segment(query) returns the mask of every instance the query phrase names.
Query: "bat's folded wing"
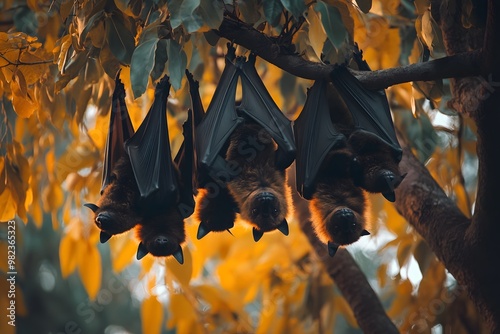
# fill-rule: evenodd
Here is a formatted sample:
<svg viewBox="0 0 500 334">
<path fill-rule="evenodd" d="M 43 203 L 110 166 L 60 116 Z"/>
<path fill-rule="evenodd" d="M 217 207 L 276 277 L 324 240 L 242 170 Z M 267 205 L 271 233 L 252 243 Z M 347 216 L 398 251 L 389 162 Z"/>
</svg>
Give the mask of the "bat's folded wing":
<svg viewBox="0 0 500 334">
<path fill-rule="evenodd" d="M 162 206 L 177 200 L 178 188 L 176 171 L 172 161 L 166 116 L 166 109 L 170 86 L 167 75 L 156 85 L 154 101 L 147 115 L 134 135 L 126 142 L 125 146 L 130 158 L 134 174 L 141 196 L 142 203 L 147 203 L 148 207 L 155 207 Z"/>
<path fill-rule="evenodd" d="M 365 130 L 377 135 L 390 146 L 396 159 L 401 161 L 402 150 L 397 139 L 386 95 L 384 91 L 374 91 L 366 89 L 349 71 L 347 67 L 343 66 L 338 66 L 332 73 L 331 77 L 332 81 L 344 100 L 353 117 L 356 128 Z"/>
<path fill-rule="evenodd" d="M 337 148 L 344 147 L 346 144 L 345 136 L 337 130 L 331 121 L 326 93 L 326 86 L 327 82 L 323 80 L 318 80 L 314 84 L 308 91 L 307 98 L 303 109 L 301 113 L 294 123 L 295 141 L 297 145 L 296 170 L 296 179 L 297 189 L 300 195 L 306 199 L 311 199 L 313 194 L 317 175 L 323 161 L 330 150 Z"/>
<path fill-rule="evenodd" d="M 105 148 L 104 163 L 101 195 L 106 186 L 111 182 L 111 174 L 117 161 L 125 155 L 125 149 L 124 142 L 130 138 L 135 133 L 131 122 L 125 102 L 125 87 L 117 75 L 115 83 L 115 87 L 112 98 L 112 105 L 110 115 L 109 131 L 107 137 Z"/>
<path fill-rule="evenodd" d="M 229 53 L 225 60 L 225 67 L 212 99 L 205 115 L 200 124 L 196 127 L 195 136 L 197 160 L 198 160 L 198 167 L 203 173 L 210 172 L 214 172 L 216 162 L 220 161 L 221 157 L 219 154 L 232 133 L 238 125 L 242 123 L 243 119 L 237 115 L 235 107 L 235 99 L 238 80 L 239 72 L 233 62 L 234 56 L 234 51 Z"/>
<path fill-rule="evenodd" d="M 276 160 L 276 167 L 282 170 L 286 169 L 295 160 L 296 149 L 290 120 L 282 113 L 274 101 L 265 87 L 255 68 L 255 55 L 252 54 L 246 62 L 240 60 L 236 63 L 241 69 L 242 97 L 242 101 L 238 109 L 242 113 L 263 127 L 271 136 L 278 145 Z"/>
</svg>

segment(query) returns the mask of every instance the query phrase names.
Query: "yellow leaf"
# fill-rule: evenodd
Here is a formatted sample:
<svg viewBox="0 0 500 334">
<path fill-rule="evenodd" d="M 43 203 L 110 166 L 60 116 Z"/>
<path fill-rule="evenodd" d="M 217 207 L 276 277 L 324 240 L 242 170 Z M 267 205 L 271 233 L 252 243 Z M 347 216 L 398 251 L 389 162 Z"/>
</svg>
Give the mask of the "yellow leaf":
<svg viewBox="0 0 500 334">
<path fill-rule="evenodd" d="M 137 251 L 137 246 L 136 242 L 132 239 L 128 238 L 119 238 L 115 237 L 110 240 L 113 242 L 112 247 L 113 250 L 112 255 L 112 267 L 115 272 L 119 272 L 121 271 L 132 262 L 134 258 Z M 119 248 L 114 246 L 115 242 L 120 242 L 121 244 Z"/>
<path fill-rule="evenodd" d="M 101 283 L 102 270 L 100 253 L 95 245 L 87 242 L 86 244 L 85 251 L 83 255 L 80 259 L 79 267 L 79 271 L 82 282 L 91 300 L 95 299 L 99 290 Z"/>
<path fill-rule="evenodd" d="M 17 205 L 13 197 L 9 188 L 5 188 L 3 192 L 0 195 L 0 222 L 6 222 L 15 218 L 16 211 Z"/>
<path fill-rule="evenodd" d="M 195 328 L 196 324 L 197 324 L 196 311 L 192 304 L 188 301 L 186 297 L 182 294 L 175 293 L 171 295 L 171 299 L 169 305 L 170 312 L 169 315 L 170 317 L 167 324 L 169 328 L 177 327 L 177 333 L 192 333 L 194 332 L 185 332 L 180 329 L 183 328 Z"/>
<path fill-rule="evenodd" d="M 188 247 L 183 247 L 184 260 L 184 264 L 179 264 L 176 259 L 172 256 L 168 256 L 165 260 L 166 268 L 167 266 L 168 273 L 172 273 L 176 278 L 179 283 L 184 286 L 188 286 L 191 279 L 193 268 L 193 263 L 191 253 Z"/>
<path fill-rule="evenodd" d="M 65 278 L 69 276 L 75 270 L 79 260 L 81 254 L 80 250 L 80 246 L 82 242 L 74 239 L 67 233 L 61 240 L 59 248 L 59 255 L 62 277 Z"/>
<path fill-rule="evenodd" d="M 43 209 L 47 212 L 51 212 L 58 209 L 63 205 L 64 201 L 64 194 L 59 183 L 56 182 L 52 182 L 43 190 L 42 195 Z"/>
<path fill-rule="evenodd" d="M 321 56 L 325 40 L 326 40 L 326 34 L 322 25 L 321 21 L 316 13 L 313 9 L 312 5 L 307 12 L 307 19 L 309 26 L 309 30 L 308 35 L 310 44 L 316 55 L 318 59 L 321 59 Z"/>
<path fill-rule="evenodd" d="M 30 117 L 37 107 L 37 105 L 25 92 L 24 95 L 19 84 L 15 81 L 11 81 L 10 86 L 12 93 L 12 101 L 13 107 L 17 115 L 22 118 L 26 118 Z"/>
<path fill-rule="evenodd" d="M 400 316 L 407 310 L 407 306 L 411 304 L 414 299 L 412 295 L 413 286 L 409 280 L 405 280 L 400 282 L 396 289 L 397 294 L 390 308 L 387 313 L 391 319 Z"/>
<path fill-rule="evenodd" d="M 150 334 L 161 333 L 161 329 L 163 320 L 163 305 L 157 300 L 156 296 L 150 296 L 142 302 L 141 311 L 142 333 L 146 333 Z"/>
</svg>

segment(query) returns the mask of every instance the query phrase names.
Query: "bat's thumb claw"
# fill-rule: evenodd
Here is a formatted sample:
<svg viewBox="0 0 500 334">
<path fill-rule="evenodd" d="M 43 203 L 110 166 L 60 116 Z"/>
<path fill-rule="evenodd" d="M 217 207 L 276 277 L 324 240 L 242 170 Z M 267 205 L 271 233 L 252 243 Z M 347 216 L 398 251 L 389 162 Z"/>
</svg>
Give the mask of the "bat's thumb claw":
<svg viewBox="0 0 500 334">
<path fill-rule="evenodd" d="M 369 233 L 365 228 L 361 233 L 361 236 L 365 236 L 370 235 L 370 231 Z"/>
<path fill-rule="evenodd" d="M 391 202 L 395 202 L 396 198 L 395 194 L 392 190 L 392 192 L 387 192 L 382 194 L 387 200 Z"/>
<path fill-rule="evenodd" d="M 254 227 L 253 230 L 253 237 L 255 242 L 258 242 L 261 238 L 263 236 L 263 232 L 259 230 Z"/>
<path fill-rule="evenodd" d="M 206 223 L 202 222 L 201 221 L 197 232 L 197 239 L 199 240 L 201 239 L 209 233 L 210 233 L 210 229 L 206 225 Z"/>
<path fill-rule="evenodd" d="M 97 205 L 90 203 L 85 203 L 84 206 L 90 209 L 95 213 L 99 208 Z"/>
<path fill-rule="evenodd" d="M 112 236 L 112 235 L 106 232 L 102 231 L 100 233 L 100 243 L 102 243 L 102 244 L 107 242 Z"/>
<path fill-rule="evenodd" d="M 171 255 L 180 263 L 178 264 L 183 264 L 184 262 L 184 260 L 182 248 L 179 244 L 179 247 L 175 253 Z"/>
<path fill-rule="evenodd" d="M 137 260 L 140 260 L 149 253 L 149 252 L 146 246 L 141 242 L 139 244 L 136 256 Z"/>
<path fill-rule="evenodd" d="M 289 234 L 289 227 L 287 222 L 286 219 L 283 219 L 283 221 L 277 227 L 278 230 L 286 236 L 290 235 Z"/>
<path fill-rule="evenodd" d="M 333 257 L 336 253 L 339 247 L 339 245 L 330 241 L 328 241 L 328 252 L 330 257 Z"/>
</svg>

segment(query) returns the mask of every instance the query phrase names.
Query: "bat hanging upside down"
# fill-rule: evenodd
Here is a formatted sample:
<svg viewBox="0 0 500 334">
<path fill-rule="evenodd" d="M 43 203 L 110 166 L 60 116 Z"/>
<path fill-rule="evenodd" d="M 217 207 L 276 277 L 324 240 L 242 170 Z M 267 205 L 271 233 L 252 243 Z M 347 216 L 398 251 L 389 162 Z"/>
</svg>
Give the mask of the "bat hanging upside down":
<svg viewBox="0 0 500 334">
<path fill-rule="evenodd" d="M 295 146 L 290 122 L 280 111 L 265 88 L 255 69 L 255 56 L 251 55 L 247 61 L 242 57 L 235 58 L 234 48 L 228 45 L 225 69 L 203 121 L 196 127 L 196 148 L 198 159 L 198 186 L 203 189 L 197 201 L 197 215 L 199 220 L 198 239 L 202 238 L 211 231 L 223 231 L 233 227 L 237 212 L 253 226 L 253 237 L 256 242 L 262 237 L 263 233 L 277 229 L 288 236 L 288 224 L 285 218 L 289 211 L 290 190 L 286 182 L 285 170 L 295 158 Z M 242 90 L 242 102 L 237 106 L 235 102 L 235 95 L 238 78 L 241 78 Z"/>
<path fill-rule="evenodd" d="M 184 221 L 194 210 L 194 204 L 192 184 L 194 159 L 193 116 L 191 110 L 184 126 L 184 142 L 175 159 L 172 162 L 166 119 L 166 105 L 170 87 L 167 76 L 157 84 L 155 91 L 155 99 L 148 114 L 134 135 L 124 100 L 124 88 L 117 78 L 110 120 L 110 127 L 106 147 L 102 194 L 97 204 L 84 204 L 94 212 L 96 225 L 101 229 L 100 241 L 104 243 L 112 236 L 126 231 L 136 226 L 140 241 L 136 258 L 140 259 L 149 253 L 155 256 L 164 256 L 173 255 L 179 263 L 183 263 L 183 254 L 181 245 L 185 239 Z"/>
<path fill-rule="evenodd" d="M 367 235 L 367 205 L 366 192 L 381 193 L 390 201 L 395 201 L 394 190 L 405 176 L 400 173 L 398 164 L 402 156 L 402 152 L 396 137 L 386 97 L 383 92 L 367 91 L 352 75 L 345 66 L 339 66 L 331 73 L 332 82 L 318 79 L 309 90 L 305 105 L 294 125 L 297 146 L 296 177 L 297 190 L 302 197 L 309 200 L 312 222 L 318 237 L 328 245 L 329 254 L 333 256 L 340 245 L 348 245 L 358 240 L 360 236 Z M 367 66 L 358 55 L 358 62 Z"/>
</svg>

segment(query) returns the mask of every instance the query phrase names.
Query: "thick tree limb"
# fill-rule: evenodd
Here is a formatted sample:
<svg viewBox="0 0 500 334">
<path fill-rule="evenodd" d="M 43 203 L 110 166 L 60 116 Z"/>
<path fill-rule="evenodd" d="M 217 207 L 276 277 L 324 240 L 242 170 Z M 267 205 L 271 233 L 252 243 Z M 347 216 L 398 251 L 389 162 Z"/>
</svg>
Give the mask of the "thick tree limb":
<svg viewBox="0 0 500 334">
<path fill-rule="evenodd" d="M 305 234 L 329 275 L 334 281 L 351 308 L 360 328 L 366 333 L 385 333 L 390 334 L 399 332 L 386 313 L 378 297 L 371 287 L 365 276 L 350 254 L 345 249 L 339 249 L 333 258 L 329 256 L 326 245 L 317 238 L 310 221 L 310 215 L 307 201 L 299 197 L 296 191 L 293 191 L 293 197 L 296 216 L 300 223 L 302 230 Z M 295 176 L 292 170 L 288 176 L 293 190 L 295 188 Z"/>
<path fill-rule="evenodd" d="M 423 63 L 413 64 L 396 68 L 367 72 L 353 71 L 357 78 L 369 89 L 382 89 L 400 83 L 415 81 L 427 81 L 445 78 L 474 76 L 481 74 L 481 50 L 476 50 Z M 280 47 L 276 44 L 269 37 L 246 24 L 231 18 L 225 17 L 218 31 L 219 35 L 254 52 L 259 56 L 269 62 L 294 75 L 308 79 L 328 78 L 334 66 L 326 64 L 308 61 L 296 54 L 286 54 L 280 51 Z"/>
</svg>

